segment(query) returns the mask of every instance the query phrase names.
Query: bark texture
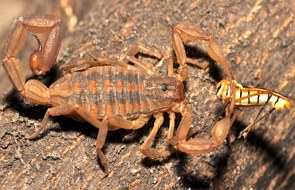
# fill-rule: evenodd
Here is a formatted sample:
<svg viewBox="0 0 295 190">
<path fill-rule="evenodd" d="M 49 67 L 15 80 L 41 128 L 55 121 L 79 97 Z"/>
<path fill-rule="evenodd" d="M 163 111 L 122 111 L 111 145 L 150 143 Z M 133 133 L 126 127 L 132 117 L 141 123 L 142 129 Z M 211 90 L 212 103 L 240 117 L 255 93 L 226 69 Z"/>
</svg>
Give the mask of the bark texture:
<svg viewBox="0 0 295 190">
<path fill-rule="evenodd" d="M 2 96 L 0 104 L 0 189 L 190 189 L 290 189 L 295 186 L 295 108 L 288 111 L 276 111 L 267 118 L 256 125 L 256 129 L 251 132 L 246 140 L 237 138 L 240 131 L 252 122 L 260 108 L 243 109 L 231 129 L 229 141 L 211 153 L 202 155 L 187 155 L 177 152 L 167 159 L 154 161 L 146 158 L 138 149 L 147 136 L 153 124 L 153 119 L 144 128 L 134 131 L 121 130 L 109 133 L 104 150 L 109 163 L 110 173 L 106 179 L 100 180 L 99 176 L 103 173 L 95 152 L 96 129 L 87 123 L 80 123 L 66 117 L 56 117 L 51 119 L 47 128 L 37 140 L 31 141 L 24 138 L 27 133 L 32 133 L 38 126 L 46 111 L 47 107 L 24 104 L 14 91 L 7 92 L 11 87 L 0 67 L 0 84 Z M 97 56 L 126 61 L 124 58 L 129 48 L 136 43 L 157 49 L 162 52 L 172 51 L 171 30 L 176 23 L 191 23 L 213 34 L 221 43 L 236 80 L 251 86 L 263 87 L 282 93 L 294 101 L 295 87 L 295 47 L 294 18 L 295 6 L 293 1 L 269 1 L 265 0 L 251 1 L 217 1 L 213 2 L 185 1 L 159 1 L 145 0 L 123 1 L 109 0 L 107 1 L 93 1 L 83 4 L 75 2 L 66 5 L 73 10 L 73 14 L 66 13 L 66 6 L 54 1 L 48 6 L 40 4 L 24 5 L 31 8 L 23 11 L 22 15 L 50 13 L 56 14 L 63 18 L 65 31 L 61 49 L 56 67 L 84 57 L 89 52 Z M 206 42 L 186 43 L 187 54 L 201 62 L 210 62 L 210 68 L 205 71 L 191 65 L 188 79 L 186 83 L 186 102 L 193 110 L 193 127 L 199 127 L 209 134 L 215 121 L 222 110 L 222 105 L 210 91 L 215 91 L 215 85 L 223 76 L 222 69 L 209 58 L 205 50 Z M 167 116 L 154 146 L 165 147 L 165 136 L 169 124 Z M 26 66 L 30 50 L 30 45 L 26 45 L 19 56 Z M 60 74 L 56 68 L 43 79 L 49 84 Z M 10 29 L 2 28 L 1 38 L 3 43 Z M 147 62 L 154 61 L 147 57 L 139 57 Z M 31 47 L 36 48 L 35 40 Z M 77 25 L 72 21 L 77 18 Z M 164 74 L 164 68 L 159 71 Z"/>
</svg>

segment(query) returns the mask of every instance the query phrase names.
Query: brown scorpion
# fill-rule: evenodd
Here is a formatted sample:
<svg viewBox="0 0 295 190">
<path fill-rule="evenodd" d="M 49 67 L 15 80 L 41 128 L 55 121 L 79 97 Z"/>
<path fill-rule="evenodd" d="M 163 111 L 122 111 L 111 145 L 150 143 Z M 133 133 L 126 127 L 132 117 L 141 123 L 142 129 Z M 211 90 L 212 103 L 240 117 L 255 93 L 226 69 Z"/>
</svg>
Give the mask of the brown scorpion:
<svg viewBox="0 0 295 190">
<path fill-rule="evenodd" d="M 199 154 L 211 152 L 223 143 L 233 121 L 232 115 L 234 102 L 234 96 L 231 97 L 232 101 L 227 106 L 224 118 L 216 122 L 212 130 L 212 139 L 205 139 L 198 137 L 188 138 L 192 121 L 192 112 L 190 107 L 184 103 L 184 86 L 182 82 L 187 78 L 188 70 L 186 63 L 194 64 L 204 69 L 209 65 L 202 65 L 186 56 L 183 41 L 194 41 L 203 40 L 208 42 L 208 54 L 225 69 L 228 79 L 232 84 L 233 77 L 230 68 L 225 60 L 221 46 L 212 36 L 201 29 L 187 24 L 179 24 L 174 27 L 172 32 L 173 46 L 179 66 L 177 74 L 173 72 L 173 60 L 169 58 L 167 72 L 169 76 L 161 76 L 134 57 L 139 51 L 162 60 L 163 56 L 152 50 L 141 46 L 135 46 L 128 54 L 128 58 L 134 65 L 102 58 L 88 61 L 82 60 L 59 68 L 68 73 L 56 81 L 48 88 L 42 83 L 33 79 L 26 82 L 21 62 L 16 56 L 18 52 L 23 45 L 28 31 L 36 37 L 40 47 L 32 53 L 30 59 L 31 71 L 37 75 L 45 74 L 56 60 L 61 42 L 62 33 L 60 20 L 54 16 L 32 16 L 28 17 L 21 17 L 15 20 L 4 48 L 3 66 L 15 89 L 27 100 L 35 104 L 50 105 L 38 129 L 31 135 L 25 136 L 30 139 L 36 138 L 46 126 L 50 116 L 64 115 L 88 122 L 99 129 L 96 142 L 96 150 L 106 173 L 108 173 L 107 160 L 101 149 L 105 143 L 107 132 L 112 130 L 123 129 L 135 130 L 144 126 L 153 115 L 155 119 L 154 126 L 140 149 L 142 153 L 153 159 L 165 157 L 171 154 L 171 150 L 161 150 L 150 146 L 164 120 L 163 112 L 169 113 L 170 121 L 167 137 L 168 141 L 177 149 L 183 152 L 191 154 Z M 176 133 L 174 133 L 175 113 L 181 113 L 182 119 Z M 43 44 L 35 33 L 42 33 L 46 36 Z M 86 65 L 90 68 L 73 71 L 74 67 Z"/>
</svg>

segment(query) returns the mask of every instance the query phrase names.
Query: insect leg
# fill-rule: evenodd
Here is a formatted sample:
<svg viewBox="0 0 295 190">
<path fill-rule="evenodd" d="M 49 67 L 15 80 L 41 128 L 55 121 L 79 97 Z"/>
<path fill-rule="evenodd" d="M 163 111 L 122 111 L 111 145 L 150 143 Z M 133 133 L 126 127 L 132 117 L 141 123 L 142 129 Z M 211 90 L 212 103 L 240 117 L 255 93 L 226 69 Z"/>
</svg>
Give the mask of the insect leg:
<svg viewBox="0 0 295 190">
<path fill-rule="evenodd" d="M 241 138 L 243 135 L 243 138 L 246 138 L 249 132 L 251 131 L 255 124 L 259 122 L 263 119 L 269 116 L 272 112 L 276 110 L 275 108 L 272 108 L 268 113 L 264 115 L 260 118 L 259 119 L 255 119 L 253 123 L 248 126 L 242 131 L 240 133 L 238 138 Z"/>
<path fill-rule="evenodd" d="M 246 138 L 248 134 L 252 129 L 256 123 L 260 121 L 264 118 L 266 117 L 276 109 L 274 108 L 271 110 L 266 114 L 259 119 L 258 118 L 259 116 L 262 112 L 265 107 L 268 103 L 272 96 L 272 92 L 271 91 L 268 95 L 268 99 L 267 100 L 263 105 L 259 111 L 253 122 L 253 123 L 248 126 L 242 131 L 240 133 L 238 138 L 241 138 L 243 136 L 245 138 Z"/>
</svg>

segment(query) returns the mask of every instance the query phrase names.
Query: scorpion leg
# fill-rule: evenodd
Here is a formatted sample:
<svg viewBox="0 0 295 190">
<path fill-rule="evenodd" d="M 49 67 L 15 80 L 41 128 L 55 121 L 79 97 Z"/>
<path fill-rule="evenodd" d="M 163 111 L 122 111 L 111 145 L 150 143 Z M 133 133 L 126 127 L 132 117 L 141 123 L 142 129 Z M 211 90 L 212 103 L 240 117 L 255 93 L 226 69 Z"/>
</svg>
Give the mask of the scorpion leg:
<svg viewBox="0 0 295 190">
<path fill-rule="evenodd" d="M 155 159 L 167 157 L 172 153 L 169 151 L 150 147 L 152 143 L 152 142 L 155 138 L 156 135 L 164 120 L 163 114 L 162 113 L 160 114 L 154 115 L 155 119 L 156 119 L 153 127 L 151 132 L 143 144 L 140 149 L 142 153 L 150 158 Z"/>
<path fill-rule="evenodd" d="M 181 113 L 182 117 L 181 121 L 178 128 L 176 132 L 176 136 L 172 137 L 169 142 L 173 145 L 178 149 L 177 146 L 180 142 L 182 142 L 186 141 L 187 135 L 189 132 L 191 126 L 192 120 L 192 112 L 190 107 L 185 105 L 181 108 L 176 109 L 178 110 L 173 110 L 173 111 Z"/>
<path fill-rule="evenodd" d="M 72 105 L 61 105 L 63 106 L 53 107 L 48 109 L 45 114 L 41 123 L 39 127 L 34 133 L 30 135 L 26 135 L 26 138 L 29 139 L 34 139 L 38 137 L 38 136 L 41 132 L 46 126 L 49 118 L 49 116 L 59 116 L 73 113 L 75 109 L 74 108 Z"/>
<path fill-rule="evenodd" d="M 64 105 L 63 105 L 55 107 L 49 108 L 46 112 L 41 123 L 39 128 L 32 134 L 31 135 L 27 135 L 26 138 L 30 139 L 34 139 L 38 137 L 38 136 L 41 132 L 46 127 L 49 117 L 49 116 L 53 116 L 70 115 L 74 113 L 75 112 L 76 113 L 82 118 L 94 126 L 99 129 L 101 128 L 101 123 L 98 119 L 94 117 L 89 113 L 78 107 L 68 104 Z"/>
<path fill-rule="evenodd" d="M 101 149 L 104 146 L 107 135 L 109 125 L 119 128 L 123 128 L 134 129 L 141 128 L 148 120 L 148 118 L 144 118 L 133 121 L 126 120 L 118 116 L 106 116 L 101 123 L 94 117 L 90 115 L 85 115 L 88 113 L 86 113 L 82 110 L 79 111 L 79 113 L 84 116 L 82 117 L 85 119 L 93 125 L 100 129 L 99 130 L 96 143 L 96 148 L 98 155 L 105 170 L 105 175 L 101 176 L 101 178 L 105 178 L 108 174 L 109 173 L 108 169 L 106 156 L 104 154 Z"/>
<path fill-rule="evenodd" d="M 138 68 L 128 64 L 122 62 L 109 59 L 105 58 L 99 58 L 95 57 L 94 60 L 90 60 L 84 59 L 73 62 L 59 67 L 59 70 L 64 71 L 71 72 L 85 70 L 91 67 L 102 66 L 111 65 L 118 66 L 125 69 L 138 70 Z"/>
<path fill-rule="evenodd" d="M 130 57 L 134 56 L 139 53 L 142 53 L 156 58 L 160 60 L 161 58 L 162 60 L 163 56 L 162 54 L 157 52 L 157 50 L 148 48 L 141 45 L 135 44 L 137 45 L 133 45 L 129 50 L 127 54 L 127 56 L 131 56 Z"/>
<path fill-rule="evenodd" d="M 143 63 L 138 60 L 135 56 L 138 53 L 142 53 L 154 57 L 158 59 L 162 59 L 164 57 L 155 50 L 153 50 L 142 46 L 136 45 L 134 45 L 127 54 L 127 59 L 131 62 L 139 66 L 140 67 L 135 67 L 135 66 L 118 61 L 113 60 L 106 58 L 95 57 L 94 55 L 90 54 L 89 55 L 95 60 L 90 60 L 84 59 L 73 62 L 59 67 L 60 70 L 63 71 L 71 72 L 79 70 L 85 70 L 91 67 L 100 66 L 113 65 L 121 67 L 125 69 L 138 70 L 143 70 L 148 73 L 153 73 L 150 68 L 149 68 Z"/>
<path fill-rule="evenodd" d="M 96 147 L 98 155 L 103 166 L 105 171 L 105 175 L 103 175 L 103 177 L 107 176 L 108 173 L 107 160 L 101 149 L 103 147 L 106 137 L 108 129 L 107 126 L 106 121 L 101 122 L 96 118 L 82 108 L 73 106 L 68 104 L 69 105 L 64 105 L 56 107 L 49 108 L 46 112 L 44 117 L 39 128 L 32 134 L 31 135 L 27 135 L 26 138 L 31 139 L 33 139 L 37 137 L 46 126 L 49 118 L 49 116 L 71 115 L 74 113 L 76 113 L 82 118 L 86 121 L 93 125 L 95 127 L 99 129 L 98 135 L 97 138 Z"/>
<path fill-rule="evenodd" d="M 168 140 L 172 139 L 174 131 L 175 125 L 175 117 L 176 119 L 175 114 L 174 112 L 170 112 L 169 115 L 169 127 L 167 136 L 167 140 Z"/>
<path fill-rule="evenodd" d="M 103 145 L 104 146 L 107 135 L 108 129 L 107 117 L 105 118 L 104 118 L 101 125 L 100 126 L 99 131 L 97 136 L 96 145 L 96 149 L 102 165 L 103 165 L 105 171 L 105 175 L 104 175 L 100 178 L 105 178 L 108 174 L 109 173 L 108 169 L 106 156 L 104 154 L 101 149 L 102 149 Z M 94 119 L 98 121 L 95 117 L 92 116 L 90 117 L 94 117 L 90 119 L 93 120 L 95 120 Z"/>
<path fill-rule="evenodd" d="M 158 114 L 153 116 L 156 118 L 152 131 L 143 144 L 140 149 L 143 154 L 153 159 L 159 158 L 166 157 L 170 155 L 170 152 L 165 150 L 161 150 L 154 148 L 149 147 L 155 137 L 156 134 L 159 128 L 162 124 L 164 119 L 162 114 Z M 123 117 L 115 116 L 109 116 L 104 119 L 108 124 L 117 128 L 127 129 L 130 130 L 134 130 L 138 129 L 142 127 L 149 121 L 149 117 L 145 117 L 132 121 L 121 118 Z"/>
<path fill-rule="evenodd" d="M 152 49 L 136 44 L 127 52 L 127 54 L 126 58 L 131 62 L 137 65 L 141 68 L 148 73 L 154 74 L 153 73 L 155 72 L 151 69 L 145 64 L 138 60 L 138 58 L 134 57 L 139 53 L 144 54 L 149 56 L 154 57 L 160 60 L 164 59 L 163 58 L 163 55 L 157 52 L 156 50 Z"/>
</svg>

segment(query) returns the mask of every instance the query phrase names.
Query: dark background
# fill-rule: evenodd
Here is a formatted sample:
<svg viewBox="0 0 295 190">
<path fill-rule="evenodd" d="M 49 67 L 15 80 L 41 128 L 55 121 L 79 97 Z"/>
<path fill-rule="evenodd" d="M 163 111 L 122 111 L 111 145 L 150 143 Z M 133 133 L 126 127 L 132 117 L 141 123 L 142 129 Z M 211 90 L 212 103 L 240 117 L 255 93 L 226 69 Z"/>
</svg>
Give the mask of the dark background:
<svg viewBox="0 0 295 190">
<path fill-rule="evenodd" d="M 102 170 L 95 152 L 96 129 L 87 123 L 80 123 L 65 117 L 56 117 L 51 119 L 46 129 L 36 141 L 25 140 L 24 136 L 34 130 L 39 124 L 47 108 L 23 103 L 18 97 L 0 66 L 0 183 L 1 189 L 60 189 L 64 188 L 73 189 L 248 189 L 290 189 L 295 186 L 295 148 L 295 110 L 276 111 L 267 118 L 256 125 L 256 129 L 251 132 L 246 140 L 237 138 L 239 132 L 252 122 L 259 110 L 258 108 L 241 109 L 237 120 L 231 129 L 228 142 L 212 153 L 192 156 L 176 152 L 167 159 L 155 161 L 148 159 L 138 149 L 149 133 L 153 120 L 143 128 L 134 132 L 121 130 L 109 133 L 104 150 L 110 166 L 110 176 L 103 180 L 99 180 Z M 226 1 L 201 2 L 197 1 L 158 1 L 147 0 L 121 1 L 110 0 L 106 1 L 15 1 L 1 1 L 0 45 L 3 46 L 13 19 L 25 15 L 54 14 L 62 18 L 64 26 L 64 38 L 56 66 L 50 73 L 40 80 L 50 84 L 60 73 L 56 71 L 57 66 L 85 56 L 89 51 L 95 55 L 124 61 L 127 50 L 136 43 L 157 49 L 162 52 L 171 51 L 171 28 L 178 23 L 191 23 L 213 34 L 221 43 L 231 68 L 237 81 L 252 86 L 262 87 L 279 92 L 294 100 L 295 87 L 294 18 L 294 5 L 293 1 Z M 205 71 L 191 65 L 189 77 L 186 83 L 186 102 L 193 110 L 193 126 L 200 127 L 209 134 L 215 120 L 222 111 L 222 103 L 209 91 L 215 91 L 215 85 L 223 76 L 222 69 L 209 58 L 205 50 L 206 42 L 185 44 L 188 55 L 202 62 L 210 62 L 210 68 Z M 18 56 L 27 68 L 28 55 L 36 46 L 36 42 L 30 37 Z M 160 130 L 155 146 L 164 147 L 168 123 L 168 117 Z M 31 78 L 31 72 L 26 68 L 24 72 Z M 153 62 L 150 58 L 142 57 L 147 62 Z"/>
</svg>

